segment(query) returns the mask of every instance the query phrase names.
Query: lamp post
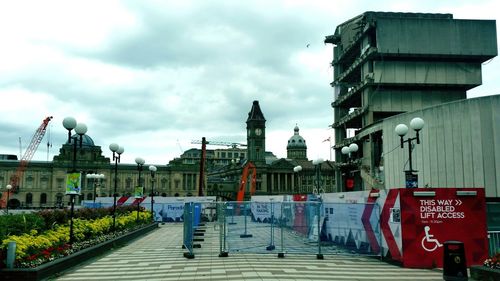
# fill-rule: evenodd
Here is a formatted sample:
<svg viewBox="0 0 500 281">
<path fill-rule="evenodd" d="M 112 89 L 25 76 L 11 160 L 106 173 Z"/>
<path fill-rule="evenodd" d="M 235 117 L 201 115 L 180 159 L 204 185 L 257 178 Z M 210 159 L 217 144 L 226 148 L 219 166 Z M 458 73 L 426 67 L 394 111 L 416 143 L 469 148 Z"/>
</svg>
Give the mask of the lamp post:
<svg viewBox="0 0 500 281">
<path fill-rule="evenodd" d="M 113 211 L 112 215 L 113 219 L 113 226 L 112 228 L 114 232 L 116 229 L 116 207 L 117 187 L 117 174 L 118 170 L 117 168 L 120 161 L 121 154 L 124 152 L 124 148 L 115 143 L 113 143 L 109 145 L 109 149 L 112 151 L 113 155 L 113 161 L 115 161 L 114 171 L 115 173 L 114 182 L 114 186 L 113 199 L 114 197 L 113 206 Z"/>
<path fill-rule="evenodd" d="M 321 158 L 319 158 L 314 160 L 313 159 L 312 163 L 315 167 L 316 178 L 315 182 L 315 186 L 313 189 L 313 194 L 317 195 L 318 197 L 319 199 L 320 197 L 320 193 L 323 193 L 323 189 L 321 187 L 321 178 L 320 174 L 321 170 L 321 164 L 325 161 Z"/>
<path fill-rule="evenodd" d="M 415 132 L 416 136 L 412 138 L 410 136 L 404 141 L 404 137 L 408 131 L 408 127 L 404 124 L 398 124 L 395 128 L 396 134 L 400 136 L 400 145 L 403 150 L 405 141 L 406 142 L 408 143 L 409 163 L 409 170 L 405 170 L 405 180 L 407 188 L 414 188 L 418 187 L 418 175 L 412 172 L 418 172 L 417 170 L 413 170 L 412 163 L 412 150 L 413 142 L 415 139 L 417 144 L 421 144 L 420 143 L 419 131 L 424 127 L 425 123 L 423 119 L 417 117 L 410 120 L 410 126 Z"/>
<path fill-rule="evenodd" d="M 356 143 L 352 143 L 348 146 L 343 146 L 341 150 L 342 154 L 348 155 L 350 161 L 351 159 L 352 161 L 352 154 L 353 154 L 358 151 L 359 148 L 357 144 Z"/>
<path fill-rule="evenodd" d="M 143 195 L 143 188 L 141 185 L 141 173 L 143 169 L 143 164 L 144 166 L 145 161 L 143 158 L 139 157 L 138 156 L 135 160 L 139 174 L 138 175 L 138 184 L 136 188 L 135 197 L 137 199 L 141 198 Z M 141 200 L 136 200 L 137 202 L 137 216 L 136 220 L 137 222 L 139 221 L 140 201 Z"/>
<path fill-rule="evenodd" d="M 75 196 L 80 194 L 81 187 L 80 183 L 81 179 L 79 174 L 77 174 L 76 166 L 77 150 L 77 142 L 79 143 L 79 147 L 82 147 L 83 136 L 87 131 L 87 126 L 83 123 L 77 123 L 76 119 L 72 117 L 67 117 L 63 119 L 63 124 L 64 128 L 68 130 L 68 142 L 69 144 L 73 143 L 73 150 L 72 169 L 68 177 L 66 189 L 66 194 L 70 196 L 70 203 L 71 207 L 70 212 L 70 233 L 69 244 L 74 243 L 73 226 L 74 206 Z M 74 129 L 78 136 L 72 136 L 70 132 Z"/>
<path fill-rule="evenodd" d="M 352 143 L 348 146 L 344 146 L 341 150 L 342 154 L 347 155 L 348 159 L 347 164 L 352 165 L 350 164 L 354 164 L 353 159 L 353 154 L 357 152 L 359 148 L 357 144 L 356 143 Z M 346 179 L 345 183 L 346 191 L 353 191 L 354 189 L 354 179 L 352 171 L 348 167 L 349 171 L 347 175 L 346 174 Z"/>
<path fill-rule="evenodd" d="M 302 172 L 302 166 L 298 165 L 293 168 L 294 173 L 298 174 L 297 175 L 298 180 L 297 181 L 298 188 L 296 189 L 298 189 L 298 193 L 301 193 L 301 185 L 300 176 L 299 174 L 301 170 Z"/>
<path fill-rule="evenodd" d="M 7 192 L 6 210 L 7 216 L 9 213 L 9 209 L 10 193 L 11 188 L 12 190 L 12 186 L 11 184 L 7 184 L 6 186 Z"/>
<path fill-rule="evenodd" d="M 97 186 L 100 185 L 100 180 L 106 177 L 105 176 L 104 174 L 100 174 L 90 173 L 92 174 L 87 174 L 86 178 L 87 177 L 89 179 L 93 179 L 93 185 L 94 183 L 93 190 L 93 205 L 95 209 L 95 203 L 97 195 Z"/>
<path fill-rule="evenodd" d="M 151 174 L 151 210 L 152 220 L 153 224 L 155 222 L 154 203 L 154 188 L 155 178 L 155 174 L 157 170 L 157 167 L 153 165 L 149 165 L 149 170 Z"/>
</svg>

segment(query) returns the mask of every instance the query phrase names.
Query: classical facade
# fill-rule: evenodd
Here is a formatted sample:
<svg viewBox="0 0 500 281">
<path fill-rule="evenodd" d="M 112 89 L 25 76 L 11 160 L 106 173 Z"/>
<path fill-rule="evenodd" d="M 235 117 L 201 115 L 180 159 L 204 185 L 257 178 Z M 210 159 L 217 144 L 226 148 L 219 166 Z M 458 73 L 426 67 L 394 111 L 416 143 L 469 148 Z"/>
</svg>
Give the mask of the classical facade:
<svg viewBox="0 0 500 281">
<path fill-rule="evenodd" d="M 265 151 L 266 121 L 257 100 L 255 101 L 248 115 L 247 123 L 247 149 L 234 146 L 222 149 L 206 149 L 206 166 L 208 176 L 204 176 L 206 190 L 201 191 L 205 195 L 219 195 L 222 199 L 233 200 L 238 189 L 243 167 L 249 161 L 257 165 L 257 194 L 291 194 L 319 192 L 330 192 L 334 190 L 334 182 L 333 163 L 328 161 L 318 166 L 307 159 L 307 147 L 304 140 L 299 134 L 298 126 L 294 127 L 294 132 L 287 145 L 287 159 L 279 159 L 271 152 Z M 77 199 L 77 204 L 84 200 L 91 200 L 95 197 L 112 197 L 114 191 L 115 165 L 112 160 L 104 155 L 101 146 L 96 145 L 90 136 L 84 134 L 81 147 L 77 144 L 77 151 L 75 159 L 73 138 L 61 146 L 58 155 L 54 156 L 53 161 L 30 161 L 17 190 L 9 196 L 9 207 L 14 208 L 50 208 L 68 206 L 69 196 L 65 195 L 67 173 L 74 167 L 83 174 L 81 194 Z M 178 196 L 195 196 L 199 194 L 201 149 L 194 148 L 185 151 L 180 157 L 171 161 L 166 165 L 155 165 L 158 169 L 154 178 L 154 188 L 155 196 L 173 197 Z M 139 183 L 139 172 L 136 164 L 118 163 L 117 168 L 117 177 L 116 188 L 118 196 L 132 196 L 135 188 Z M 15 174 L 20 162 L 15 155 L 1 155 L 0 160 L 0 186 L 4 188 Z M 140 185 L 145 187 L 145 194 L 149 194 L 152 178 L 146 165 L 141 173 Z M 94 173 L 104 174 L 104 179 L 87 179 L 85 175 Z M 301 172 L 293 172 L 296 166 L 302 166 Z M 318 192 L 317 181 L 322 186 Z M 6 200 L 4 190 L 2 200 Z"/>
<path fill-rule="evenodd" d="M 492 144 L 486 137 L 498 143 L 498 135 L 481 129 L 486 126 L 494 132 L 499 132 L 497 111 L 491 105 L 498 105 L 498 97 L 487 98 L 474 101 L 466 100 L 466 91 L 481 84 L 481 64 L 497 55 L 496 24 L 494 20 L 471 20 L 455 19 L 449 14 L 366 12 L 337 26 L 334 34 L 326 37 L 325 42 L 333 44 L 333 58 L 334 75 L 332 85 L 334 92 L 333 110 L 334 116 L 336 173 L 337 190 L 346 191 L 348 183 L 354 183 L 354 190 L 404 187 L 407 180 L 416 180 L 418 187 L 486 187 L 487 196 L 499 196 L 498 165 L 498 146 Z M 409 154 L 407 142 L 402 150 L 399 137 L 393 130 L 398 123 L 409 124 L 412 117 L 421 117 L 426 123 L 420 134 L 421 144 L 414 143 L 409 150 L 414 156 L 412 169 L 408 167 Z M 342 153 L 342 148 L 356 142 L 360 150 L 351 155 Z M 406 138 L 416 136 L 411 129 Z"/>
<path fill-rule="evenodd" d="M 266 128 L 266 120 L 258 101 L 254 101 L 246 119 L 248 159 L 242 159 L 231 164 L 208 172 L 208 195 L 214 195 L 230 200 L 234 200 L 241 179 L 243 168 L 249 161 L 256 166 L 256 195 L 299 194 L 330 192 L 335 192 L 334 162 L 326 161 L 319 165 L 315 165 L 307 159 L 307 149 L 306 142 L 299 134 L 298 126 L 294 127 L 294 132 L 287 145 L 287 158 L 278 159 L 265 150 Z M 293 171 L 296 166 L 301 166 L 301 170 L 296 172 Z"/>
<path fill-rule="evenodd" d="M 30 161 L 15 193 L 10 195 L 9 206 L 13 208 L 46 208 L 61 207 L 69 204 L 69 196 L 65 196 L 66 180 L 66 174 L 75 166 L 77 171 L 82 172 L 82 180 L 81 195 L 77 197 L 77 204 L 84 200 L 91 200 L 95 197 L 113 196 L 114 186 L 114 165 L 109 158 L 104 156 L 101 147 L 95 144 L 90 136 L 84 134 L 81 147 L 77 145 L 76 159 L 74 153 L 74 146 L 72 142 L 63 144 L 58 155 L 54 156 L 53 161 Z M 139 172 L 136 164 L 127 164 L 119 163 L 118 167 L 117 182 L 117 195 L 131 196 L 134 191 L 134 187 L 138 185 Z M 158 169 L 155 178 L 155 193 L 164 196 L 174 193 L 169 176 L 166 165 L 156 165 Z M 0 160 L 0 186 L 3 188 L 11 182 L 11 177 L 15 176 L 21 161 L 17 160 Z M 151 177 L 146 167 L 141 176 L 141 185 L 149 189 L 151 182 Z M 105 175 L 103 180 L 87 179 L 86 174 L 97 173 Z M 2 189 L 2 200 L 5 200 L 5 189 Z"/>
</svg>

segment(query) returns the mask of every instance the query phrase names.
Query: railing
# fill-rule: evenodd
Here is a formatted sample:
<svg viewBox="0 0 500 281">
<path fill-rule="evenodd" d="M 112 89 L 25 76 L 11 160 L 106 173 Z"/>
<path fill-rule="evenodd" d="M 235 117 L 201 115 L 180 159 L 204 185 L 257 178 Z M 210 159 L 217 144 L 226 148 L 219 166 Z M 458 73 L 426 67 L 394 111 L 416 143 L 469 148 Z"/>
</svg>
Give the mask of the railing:
<svg viewBox="0 0 500 281">
<path fill-rule="evenodd" d="M 495 255 L 498 253 L 500 253 L 500 231 L 488 231 L 489 251 L 489 255 L 490 257 Z"/>
</svg>

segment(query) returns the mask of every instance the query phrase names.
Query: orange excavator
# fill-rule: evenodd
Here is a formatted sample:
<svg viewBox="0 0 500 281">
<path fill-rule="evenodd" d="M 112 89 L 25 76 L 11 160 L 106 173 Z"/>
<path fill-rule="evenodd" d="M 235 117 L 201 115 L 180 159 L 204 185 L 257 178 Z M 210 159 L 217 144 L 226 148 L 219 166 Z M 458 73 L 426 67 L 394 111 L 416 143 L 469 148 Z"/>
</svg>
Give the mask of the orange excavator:
<svg viewBox="0 0 500 281">
<path fill-rule="evenodd" d="M 10 191 L 10 194 L 17 193 L 19 188 L 19 183 L 26 169 L 28 164 L 36 151 L 45 134 L 47 127 L 49 123 L 53 117 L 49 116 L 44 119 L 39 127 L 33 136 L 30 143 L 21 159 L 18 167 L 14 176 L 12 176 L 10 180 L 10 184 L 12 187 L 10 190 L 4 191 L 0 200 L 0 207 L 5 208 L 7 203 L 6 201 L 7 195 Z"/>
<path fill-rule="evenodd" d="M 250 176 L 251 176 L 250 181 L 250 196 L 254 194 L 256 189 L 256 168 L 254 164 L 250 162 L 247 162 L 243 169 L 241 178 L 240 183 L 239 189 L 237 193 L 237 200 L 238 202 L 242 202 L 245 198 L 245 193 L 249 177 Z"/>
</svg>

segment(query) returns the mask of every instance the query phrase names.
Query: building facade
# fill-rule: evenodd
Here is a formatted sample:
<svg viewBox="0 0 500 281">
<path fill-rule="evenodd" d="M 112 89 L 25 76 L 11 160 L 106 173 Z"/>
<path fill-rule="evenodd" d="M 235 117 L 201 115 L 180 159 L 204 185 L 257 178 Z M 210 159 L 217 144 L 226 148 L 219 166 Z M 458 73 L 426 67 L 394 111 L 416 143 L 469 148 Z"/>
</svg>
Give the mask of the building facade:
<svg viewBox="0 0 500 281">
<path fill-rule="evenodd" d="M 367 12 L 338 25 L 334 34 L 326 37 L 325 42 L 333 44 L 333 56 L 334 78 L 331 84 L 334 90 L 334 99 L 332 106 L 334 111 L 335 149 L 337 190 L 346 192 L 349 179 L 354 182 L 354 190 L 405 187 L 404 165 L 401 161 L 405 151 L 394 146 L 400 139 L 394 132 L 395 120 L 408 124 L 408 116 L 423 117 L 426 125 L 421 132 L 425 145 L 443 148 L 426 151 L 427 156 L 416 156 L 415 168 L 421 173 L 417 186 L 452 187 L 478 187 L 480 181 L 467 181 L 457 172 L 449 173 L 451 165 L 441 166 L 442 159 L 463 159 L 456 165 L 456 171 L 470 169 L 467 156 L 457 156 L 464 151 L 448 150 L 450 142 L 458 142 L 466 148 L 475 138 L 455 138 L 455 130 L 451 131 L 452 126 L 459 126 L 451 120 L 477 120 L 477 114 L 484 115 L 480 109 L 468 108 L 481 103 L 466 102 L 466 91 L 481 84 L 481 64 L 497 55 L 496 24 L 494 20 L 467 20 L 455 19 L 449 14 Z M 360 149 L 352 155 L 342 154 L 342 148 L 355 142 Z M 467 105 L 462 111 L 451 110 L 459 104 Z M 443 110 L 441 116 L 428 113 L 437 110 Z M 434 130 L 441 126 L 443 131 L 435 135 Z M 443 180 L 443 178 L 456 177 L 463 180 Z M 475 177 L 484 173 L 488 170 L 475 172 Z M 444 126 L 441 118 L 449 118 Z M 423 146 L 417 145 L 412 149 L 419 150 Z M 474 164 L 474 170 L 483 168 Z M 484 141 L 475 145 L 485 145 Z M 447 155 L 441 154 L 448 149 Z"/>
<path fill-rule="evenodd" d="M 202 190 L 202 195 L 217 196 L 224 200 L 235 200 L 244 164 L 250 161 L 257 166 L 256 195 L 320 193 L 334 191 L 334 163 L 329 161 L 315 166 L 307 158 L 307 147 L 304 140 L 299 134 L 298 126 L 294 127 L 294 132 L 287 145 L 287 158 L 278 159 L 273 153 L 265 150 L 265 141 L 266 137 L 265 120 L 258 101 L 254 101 L 246 122 L 247 128 L 247 148 L 243 149 L 233 145 L 228 148 L 206 149 L 206 166 L 207 172 L 202 179 L 207 190 Z M 50 208 L 68 206 L 70 197 L 65 195 L 67 173 L 75 166 L 82 174 L 82 182 L 81 195 L 77 197 L 77 204 L 84 200 L 92 200 L 96 197 L 112 197 L 115 189 L 115 163 L 105 156 L 100 146 L 96 145 L 90 136 L 84 134 L 81 148 L 78 144 L 75 159 L 73 142 L 62 144 L 58 155 L 54 156 L 53 161 L 31 161 L 20 182 L 19 189 L 9 196 L 9 208 Z M 178 158 L 172 160 L 166 165 L 154 165 L 158 168 L 154 178 L 154 196 L 174 197 L 179 196 L 195 196 L 199 195 L 201 149 L 193 148 L 187 150 Z M 153 179 L 145 164 L 139 181 L 139 173 L 137 164 L 118 163 L 117 167 L 116 196 L 132 196 L 137 185 L 143 186 L 146 194 L 150 194 Z M 4 155 L 0 160 L 0 186 L 5 187 L 15 174 L 21 162 L 14 156 Z M 104 179 L 87 179 L 86 174 L 104 174 Z M 293 172 L 296 166 L 302 166 L 301 172 Z M 6 200 L 5 192 L 1 199 Z"/>
<path fill-rule="evenodd" d="M 319 165 L 315 165 L 307 159 L 307 150 L 306 141 L 299 134 L 299 127 L 295 126 L 293 135 L 287 142 L 287 158 L 278 159 L 270 153 L 265 151 L 266 127 L 266 119 L 258 101 L 254 101 L 246 119 L 247 128 L 247 151 L 248 158 L 233 162 L 229 165 L 208 172 L 208 195 L 217 196 L 230 200 L 234 200 L 240 184 L 244 166 L 249 162 L 253 163 L 256 167 L 256 195 L 301 194 L 331 192 L 335 192 L 335 183 L 334 162 L 326 161 Z M 302 170 L 295 172 L 293 169 L 300 165 Z"/>
</svg>

